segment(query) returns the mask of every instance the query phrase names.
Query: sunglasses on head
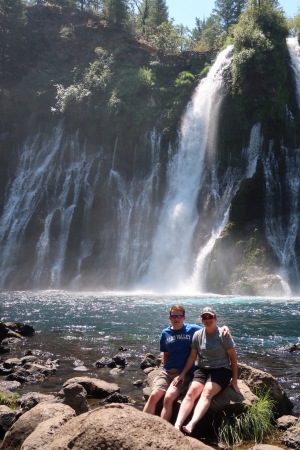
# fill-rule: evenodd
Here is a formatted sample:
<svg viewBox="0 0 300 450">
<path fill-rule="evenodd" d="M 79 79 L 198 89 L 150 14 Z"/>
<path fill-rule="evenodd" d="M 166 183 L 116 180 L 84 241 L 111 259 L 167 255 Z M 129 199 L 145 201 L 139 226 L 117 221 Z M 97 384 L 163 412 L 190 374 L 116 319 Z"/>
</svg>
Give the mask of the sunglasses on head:
<svg viewBox="0 0 300 450">
<path fill-rule="evenodd" d="M 207 320 L 215 318 L 215 316 L 209 315 L 203 315 L 200 317 L 204 320 Z"/>
<path fill-rule="evenodd" d="M 184 317 L 184 315 L 179 315 L 181 314 L 177 315 L 179 314 L 172 314 L 171 313 L 170 318 L 175 319 L 180 319 Z"/>
</svg>

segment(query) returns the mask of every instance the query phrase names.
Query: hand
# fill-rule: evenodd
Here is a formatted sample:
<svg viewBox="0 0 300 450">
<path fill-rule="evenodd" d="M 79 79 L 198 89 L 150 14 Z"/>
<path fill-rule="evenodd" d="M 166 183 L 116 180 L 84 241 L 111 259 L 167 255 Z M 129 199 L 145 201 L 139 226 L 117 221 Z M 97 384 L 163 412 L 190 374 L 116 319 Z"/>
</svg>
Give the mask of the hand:
<svg viewBox="0 0 300 450">
<path fill-rule="evenodd" d="M 223 335 L 227 336 L 225 337 L 230 337 L 231 335 L 229 328 L 225 325 L 223 326 L 222 326 L 221 330 Z"/>
<path fill-rule="evenodd" d="M 179 382 L 183 382 L 184 378 L 184 377 L 181 376 L 183 375 L 179 375 L 173 379 L 172 383 L 175 387 Z"/>
<path fill-rule="evenodd" d="M 231 380 L 230 386 L 239 394 L 241 394 L 241 392 L 237 384 L 237 381 L 233 380 Z"/>
</svg>

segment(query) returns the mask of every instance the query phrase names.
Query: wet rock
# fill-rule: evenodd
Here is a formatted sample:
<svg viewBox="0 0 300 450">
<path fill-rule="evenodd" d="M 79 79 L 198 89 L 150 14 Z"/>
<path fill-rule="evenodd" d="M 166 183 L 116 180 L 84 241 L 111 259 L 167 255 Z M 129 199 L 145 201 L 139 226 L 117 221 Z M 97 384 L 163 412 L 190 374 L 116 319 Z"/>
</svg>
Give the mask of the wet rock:
<svg viewBox="0 0 300 450">
<path fill-rule="evenodd" d="M 142 370 L 143 370 L 150 367 L 153 368 L 158 366 L 157 361 L 157 356 L 156 358 L 153 354 L 147 353 L 142 361 L 140 366 Z"/>
<path fill-rule="evenodd" d="M 282 430 L 286 430 L 287 429 L 291 426 L 295 424 L 300 420 L 298 417 L 291 415 L 286 415 L 277 419 L 276 424 L 278 429 Z"/>
<path fill-rule="evenodd" d="M 99 404 L 116 403 L 135 403 L 129 398 L 131 397 L 124 395 L 119 394 L 121 393 L 113 393 L 105 399 L 103 401 L 99 402 Z"/>
<path fill-rule="evenodd" d="M 56 396 L 55 400 L 67 405 L 74 409 L 77 415 L 87 412 L 89 408 L 87 400 L 87 392 L 85 388 L 81 384 L 75 383 L 70 383 L 65 386 Z"/>
<path fill-rule="evenodd" d="M 12 409 L 5 405 L 0 405 L 0 436 L 2 439 L 5 434 L 10 428 L 16 420 L 18 413 L 16 410 L 12 410 Z"/>
<path fill-rule="evenodd" d="M 112 358 L 108 357 L 103 357 L 96 361 L 95 365 L 97 368 L 101 368 L 108 367 L 112 368 L 116 367 L 117 364 L 116 363 Z"/>
<path fill-rule="evenodd" d="M 300 449 L 300 421 L 294 425 L 287 429 L 284 433 L 281 439 L 281 442 L 284 443 L 287 447 L 298 450 Z"/>
<path fill-rule="evenodd" d="M 127 364 L 126 359 L 122 354 L 118 354 L 116 355 L 112 358 L 114 362 L 115 362 L 117 366 L 123 367 L 124 369 Z"/>
<path fill-rule="evenodd" d="M 67 386 L 72 383 L 77 383 L 83 386 L 87 392 L 87 395 L 96 398 L 104 398 L 115 392 L 119 392 L 120 390 L 119 386 L 114 383 L 109 383 L 105 381 L 96 378 L 82 377 L 76 377 L 68 380 L 64 383 L 63 388 Z"/>
<path fill-rule="evenodd" d="M 2 380 L 4 381 L 0 381 L 0 389 L 2 393 L 12 392 L 17 390 L 21 388 L 21 383 L 20 383 L 16 381 L 12 381 Z"/>
</svg>

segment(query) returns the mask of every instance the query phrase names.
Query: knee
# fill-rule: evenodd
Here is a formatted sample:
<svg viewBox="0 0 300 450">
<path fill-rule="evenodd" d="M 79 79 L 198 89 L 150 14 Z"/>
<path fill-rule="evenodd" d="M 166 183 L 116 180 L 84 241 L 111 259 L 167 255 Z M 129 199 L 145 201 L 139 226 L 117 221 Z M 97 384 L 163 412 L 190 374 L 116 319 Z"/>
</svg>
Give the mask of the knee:
<svg viewBox="0 0 300 450">
<path fill-rule="evenodd" d="M 191 401 L 195 402 L 195 400 L 199 397 L 200 393 L 200 390 L 197 388 L 191 388 L 193 389 L 189 389 L 186 395 L 186 398 L 190 400 Z"/>
<path fill-rule="evenodd" d="M 204 389 L 201 395 L 201 397 L 203 397 L 209 400 L 211 400 L 216 394 L 217 393 L 212 393 L 214 392 L 209 389 Z"/>
<path fill-rule="evenodd" d="M 165 394 L 164 391 L 158 390 L 154 391 L 152 391 L 149 398 L 149 402 L 152 403 L 157 403 L 164 395 Z"/>
<path fill-rule="evenodd" d="M 168 406 L 173 404 L 173 403 L 175 399 L 175 398 L 171 396 L 170 397 L 167 393 L 164 398 L 164 405 Z"/>
</svg>

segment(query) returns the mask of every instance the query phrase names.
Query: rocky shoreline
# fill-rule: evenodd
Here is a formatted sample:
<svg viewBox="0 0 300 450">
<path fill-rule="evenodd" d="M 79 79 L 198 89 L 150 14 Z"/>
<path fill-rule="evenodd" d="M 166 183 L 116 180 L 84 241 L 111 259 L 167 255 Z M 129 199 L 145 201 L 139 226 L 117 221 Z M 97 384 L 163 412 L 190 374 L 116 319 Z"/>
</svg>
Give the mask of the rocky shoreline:
<svg viewBox="0 0 300 450">
<path fill-rule="evenodd" d="M 228 417 L 239 414 L 244 410 L 245 406 L 251 404 L 257 400 L 256 392 L 268 389 L 274 403 L 275 428 L 278 433 L 278 445 L 262 444 L 248 446 L 253 450 L 300 449 L 300 419 L 292 415 L 293 405 L 280 385 L 272 375 L 243 364 L 239 364 L 239 385 L 242 395 L 237 394 L 232 388 L 228 387 L 215 397 L 207 414 L 195 429 L 192 437 L 185 436 L 168 423 L 157 416 L 151 416 L 139 410 L 130 397 L 122 394 L 117 383 L 109 383 L 98 378 L 86 377 L 73 377 L 66 381 L 58 392 L 47 394 L 30 392 L 17 399 L 17 410 L 5 405 L 0 406 L 0 428 L 1 450 L 74 449 L 137 449 L 202 449 L 217 448 L 215 429 L 225 412 Z M 6 323 L 0 322 L 0 351 L 3 356 L 0 362 L 0 393 L 9 396 L 25 383 L 40 383 L 50 376 L 55 376 L 59 368 L 59 361 L 47 355 L 32 350 L 17 358 L 8 358 L 9 348 L 16 340 L 25 339 L 34 333 L 34 329 L 28 325 L 12 322 Z M 151 390 L 152 381 L 159 370 L 160 358 L 147 353 L 141 365 L 145 380 L 136 380 L 134 384 L 143 387 L 143 396 L 146 400 Z M 127 363 L 124 354 L 125 349 L 120 348 L 119 353 L 111 358 L 102 358 L 95 363 L 97 368 L 108 367 L 116 375 L 123 373 Z M 174 407 L 175 418 L 181 400 Z M 158 405 L 157 414 L 159 414 L 161 405 Z"/>
</svg>

